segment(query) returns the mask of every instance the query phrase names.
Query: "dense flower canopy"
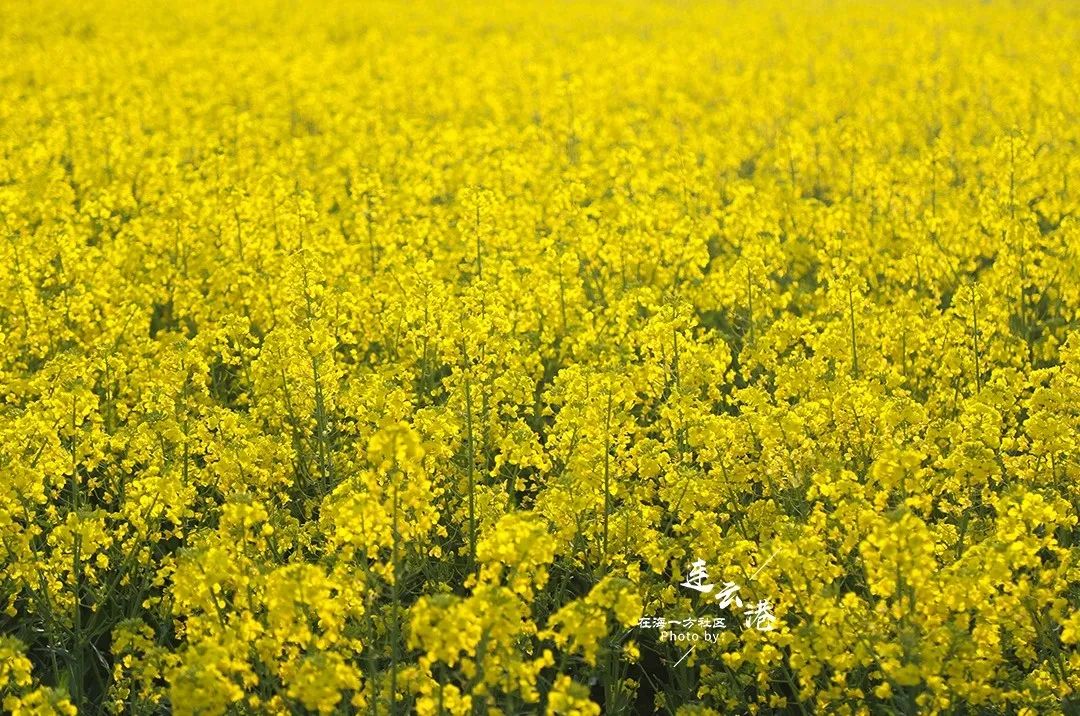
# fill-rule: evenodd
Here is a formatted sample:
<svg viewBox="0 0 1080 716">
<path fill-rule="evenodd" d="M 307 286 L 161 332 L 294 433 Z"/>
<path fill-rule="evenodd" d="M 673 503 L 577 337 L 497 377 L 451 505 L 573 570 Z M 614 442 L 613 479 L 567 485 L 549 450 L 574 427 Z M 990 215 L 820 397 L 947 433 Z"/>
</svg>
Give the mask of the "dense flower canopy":
<svg viewBox="0 0 1080 716">
<path fill-rule="evenodd" d="M 1080 303 L 1079 4 L 1064 1 L 550 2 L 74 2 L 0 2 L 0 697 L 3 711 L 28 713 L 763 714 L 1055 713 L 1080 708 Z"/>
</svg>

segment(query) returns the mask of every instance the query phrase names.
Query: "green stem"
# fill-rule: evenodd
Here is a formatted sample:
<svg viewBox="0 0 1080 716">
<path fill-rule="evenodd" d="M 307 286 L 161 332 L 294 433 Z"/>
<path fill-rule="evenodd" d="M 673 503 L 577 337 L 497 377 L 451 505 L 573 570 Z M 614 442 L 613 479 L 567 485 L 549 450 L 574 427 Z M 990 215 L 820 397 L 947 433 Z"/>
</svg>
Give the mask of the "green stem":
<svg viewBox="0 0 1080 716">
<path fill-rule="evenodd" d="M 981 391 L 981 370 L 978 340 L 977 308 L 975 287 L 974 283 L 970 286 L 972 297 L 973 331 L 973 348 L 975 367 L 975 381 L 977 393 Z"/>
<path fill-rule="evenodd" d="M 392 557 L 393 561 L 391 639 L 391 664 L 389 696 L 390 700 L 390 713 L 394 713 L 396 709 L 397 679 L 399 656 L 400 612 L 399 608 L 400 596 L 400 588 L 399 549 L 400 537 L 398 528 L 399 514 L 399 486 L 396 480 L 392 482 L 393 498 L 392 533 L 393 531 Z M 400 480 L 402 473 L 395 467 L 392 476 Z"/>
<path fill-rule="evenodd" d="M 466 378 L 465 385 L 466 410 L 467 444 L 468 460 L 467 464 L 468 484 L 468 509 L 470 569 L 475 565 L 476 553 L 475 487 L 474 464 L 474 442 L 472 413 L 471 382 Z"/>
<path fill-rule="evenodd" d="M 857 351 L 856 330 L 856 324 L 854 315 L 853 294 L 851 287 L 848 287 L 850 331 L 852 351 L 852 369 L 853 377 L 858 378 L 859 374 L 859 368 Z"/>
<path fill-rule="evenodd" d="M 609 518 L 611 503 L 610 478 L 610 445 L 611 437 L 610 430 L 612 399 L 612 395 L 609 388 L 607 400 L 605 423 L 604 479 L 604 503 L 603 526 L 603 562 L 607 564 L 608 550 Z"/>
</svg>

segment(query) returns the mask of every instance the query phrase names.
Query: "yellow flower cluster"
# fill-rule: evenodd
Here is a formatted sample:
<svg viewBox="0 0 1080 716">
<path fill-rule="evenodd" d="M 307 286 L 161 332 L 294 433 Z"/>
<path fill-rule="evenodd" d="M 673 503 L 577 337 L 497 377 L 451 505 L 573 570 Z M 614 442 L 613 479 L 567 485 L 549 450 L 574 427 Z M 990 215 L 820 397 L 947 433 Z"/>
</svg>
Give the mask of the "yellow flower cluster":
<svg viewBox="0 0 1080 716">
<path fill-rule="evenodd" d="M 1080 5 L 1074 2 L 692 0 L 300 3 L 61 0 L 0 6 L 0 711 L 18 714 L 367 714 L 1076 713 L 1080 708 L 1080 100 Z"/>
</svg>

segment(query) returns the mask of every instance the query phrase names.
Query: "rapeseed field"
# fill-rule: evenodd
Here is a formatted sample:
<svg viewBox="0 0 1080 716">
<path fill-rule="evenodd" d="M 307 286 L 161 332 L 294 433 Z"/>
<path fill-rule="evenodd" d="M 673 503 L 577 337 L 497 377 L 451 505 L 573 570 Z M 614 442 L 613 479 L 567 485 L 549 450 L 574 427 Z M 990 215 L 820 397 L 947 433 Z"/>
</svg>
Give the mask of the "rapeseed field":
<svg viewBox="0 0 1080 716">
<path fill-rule="evenodd" d="M 1059 714 L 1080 712 L 1080 97 L 1080 5 L 1074 2 L 944 0 L 413 2 L 0 1 L 0 711 L 15 714 L 678 714 Z"/>
</svg>

